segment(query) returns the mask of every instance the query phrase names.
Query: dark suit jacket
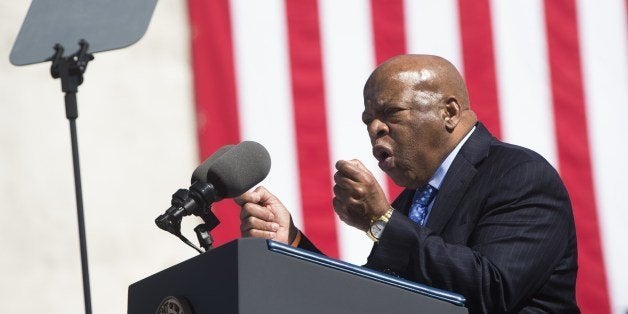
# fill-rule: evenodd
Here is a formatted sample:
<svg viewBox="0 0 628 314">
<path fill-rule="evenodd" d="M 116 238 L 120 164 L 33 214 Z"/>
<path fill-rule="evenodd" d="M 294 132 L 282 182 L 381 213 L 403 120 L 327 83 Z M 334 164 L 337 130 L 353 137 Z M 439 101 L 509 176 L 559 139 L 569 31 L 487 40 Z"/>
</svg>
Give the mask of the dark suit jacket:
<svg viewBox="0 0 628 314">
<path fill-rule="evenodd" d="M 470 313 L 534 312 L 579 313 L 575 298 L 575 284 L 577 268 L 577 256 L 575 230 L 571 206 L 567 192 L 555 169 L 538 154 L 530 150 L 501 142 L 494 138 L 481 123 L 462 147 L 449 169 L 437 195 L 426 226 L 421 228 L 406 217 L 415 190 L 405 190 L 392 204 L 396 209 L 380 240 L 373 248 L 366 266 L 434 287 L 451 291 L 465 295 Z M 303 247 L 310 245 L 305 241 Z"/>
</svg>

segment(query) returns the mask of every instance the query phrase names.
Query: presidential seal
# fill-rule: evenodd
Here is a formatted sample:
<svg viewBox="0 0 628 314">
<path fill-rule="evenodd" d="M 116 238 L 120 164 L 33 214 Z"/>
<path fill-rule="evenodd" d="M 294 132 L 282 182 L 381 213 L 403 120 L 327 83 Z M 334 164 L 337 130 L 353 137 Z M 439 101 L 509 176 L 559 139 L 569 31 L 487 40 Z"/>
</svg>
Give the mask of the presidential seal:
<svg viewBox="0 0 628 314">
<path fill-rule="evenodd" d="M 193 314 L 192 308 L 189 302 L 185 297 L 179 296 L 168 296 L 161 302 L 155 314 Z"/>
</svg>

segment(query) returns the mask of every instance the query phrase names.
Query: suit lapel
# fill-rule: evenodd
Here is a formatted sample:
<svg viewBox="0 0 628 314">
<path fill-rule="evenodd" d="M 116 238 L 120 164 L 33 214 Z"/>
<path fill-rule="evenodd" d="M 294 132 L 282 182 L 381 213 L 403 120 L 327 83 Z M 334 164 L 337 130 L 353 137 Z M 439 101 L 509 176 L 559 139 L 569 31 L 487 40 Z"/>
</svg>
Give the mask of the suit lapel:
<svg viewBox="0 0 628 314">
<path fill-rule="evenodd" d="M 464 196 L 473 178 L 477 172 L 476 165 L 488 155 L 490 144 L 492 137 L 486 128 L 480 123 L 478 123 L 474 132 L 462 147 L 449 168 L 436 198 L 427 223 L 427 227 L 440 234 L 447 223 L 456 211 L 461 200 Z"/>
</svg>

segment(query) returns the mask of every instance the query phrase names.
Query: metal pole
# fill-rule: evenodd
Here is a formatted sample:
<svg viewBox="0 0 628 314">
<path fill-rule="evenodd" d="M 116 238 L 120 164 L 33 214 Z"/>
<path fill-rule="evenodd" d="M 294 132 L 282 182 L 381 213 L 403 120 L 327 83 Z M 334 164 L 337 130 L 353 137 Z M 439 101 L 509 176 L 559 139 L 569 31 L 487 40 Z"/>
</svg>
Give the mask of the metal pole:
<svg viewBox="0 0 628 314">
<path fill-rule="evenodd" d="M 85 314 L 92 314 L 91 303 L 91 298 L 89 277 L 85 229 L 82 190 L 78 146 L 76 126 L 76 119 L 78 115 L 76 96 L 76 92 L 69 92 L 65 94 L 66 114 L 70 124 L 71 141 L 73 162 L 76 200 L 77 207 L 78 227 L 80 244 L 80 248 L 82 271 L 83 286 L 85 306 Z"/>
</svg>

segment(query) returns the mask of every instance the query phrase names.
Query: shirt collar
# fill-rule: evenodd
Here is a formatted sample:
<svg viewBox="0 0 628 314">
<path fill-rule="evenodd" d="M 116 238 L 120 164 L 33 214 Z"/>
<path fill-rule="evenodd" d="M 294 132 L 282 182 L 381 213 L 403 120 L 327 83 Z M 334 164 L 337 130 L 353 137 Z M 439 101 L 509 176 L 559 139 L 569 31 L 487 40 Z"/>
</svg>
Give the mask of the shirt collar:
<svg viewBox="0 0 628 314">
<path fill-rule="evenodd" d="M 461 148 L 476 128 L 475 125 L 467 134 L 457 145 L 454 149 L 445 159 L 440 165 L 437 169 L 432 177 L 429 182 L 430 185 L 438 190 L 440 190 L 441 185 L 444 178 L 453 161 Z"/>
</svg>

